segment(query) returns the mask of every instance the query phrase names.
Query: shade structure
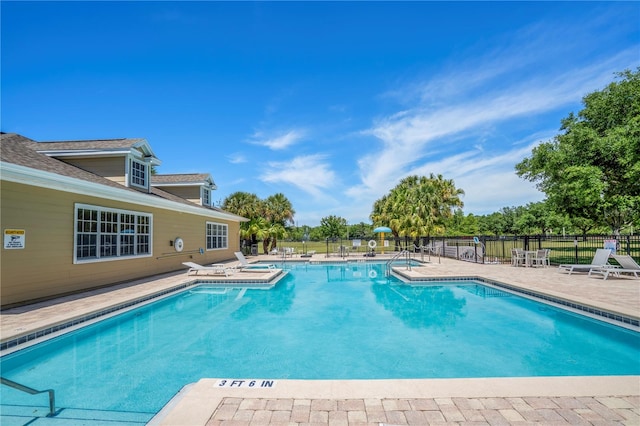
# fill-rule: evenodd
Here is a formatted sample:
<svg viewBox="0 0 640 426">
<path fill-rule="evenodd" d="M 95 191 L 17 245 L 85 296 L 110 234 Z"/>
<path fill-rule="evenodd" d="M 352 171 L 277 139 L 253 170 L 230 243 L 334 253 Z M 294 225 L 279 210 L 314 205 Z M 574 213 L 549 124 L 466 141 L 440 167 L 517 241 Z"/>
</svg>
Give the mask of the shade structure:
<svg viewBox="0 0 640 426">
<path fill-rule="evenodd" d="M 388 227 L 380 226 L 382 227 L 378 227 L 373 230 L 374 233 L 390 233 L 393 231 Z"/>
<path fill-rule="evenodd" d="M 379 227 L 376 227 L 372 232 L 380 234 L 380 241 L 381 253 L 384 254 L 384 234 L 386 233 L 390 233 L 393 231 L 388 227 L 383 226 Z"/>
</svg>

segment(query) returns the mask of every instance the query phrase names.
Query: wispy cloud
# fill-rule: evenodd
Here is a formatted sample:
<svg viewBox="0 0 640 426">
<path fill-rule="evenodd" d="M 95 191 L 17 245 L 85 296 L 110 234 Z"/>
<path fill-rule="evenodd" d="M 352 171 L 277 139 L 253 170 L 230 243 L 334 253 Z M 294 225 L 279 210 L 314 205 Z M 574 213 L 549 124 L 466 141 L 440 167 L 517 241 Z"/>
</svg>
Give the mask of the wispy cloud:
<svg viewBox="0 0 640 426">
<path fill-rule="evenodd" d="M 473 80 L 471 69 L 461 69 L 446 76 L 436 76 L 431 80 L 412 84 L 410 91 L 419 86 L 424 89 L 422 94 L 409 108 L 391 115 L 377 119 L 363 134 L 372 136 L 381 142 L 380 149 L 358 159 L 361 183 L 346 191 L 350 196 L 365 198 L 383 193 L 395 185 L 402 177 L 421 171 L 425 174 L 444 169 L 443 165 L 450 162 L 455 165 L 445 177 L 460 175 L 460 162 L 472 154 L 466 151 L 446 158 L 447 152 L 458 152 L 488 138 L 487 131 L 495 127 L 508 126 L 580 101 L 585 94 L 602 87 L 612 80 L 614 73 L 637 61 L 637 50 L 629 49 L 611 57 L 578 68 L 566 69 L 561 72 L 536 74 L 532 75 L 519 73 L 520 79 L 496 84 L 500 77 L 509 73 L 509 69 L 504 64 L 510 62 L 508 58 L 503 59 L 499 56 L 492 56 L 492 62 L 483 57 L 478 60 L 484 67 Z M 495 157 L 509 165 L 504 174 L 514 175 L 513 166 L 531 151 L 527 149 L 510 152 L 507 156 L 500 154 Z M 478 166 L 478 156 L 471 156 L 472 160 L 467 166 Z M 511 68 L 519 67 L 518 61 L 511 61 Z M 501 163 L 494 161 L 492 167 L 499 167 Z M 470 68 L 478 69 L 470 62 Z M 544 50 L 539 48 L 540 56 Z"/>
<path fill-rule="evenodd" d="M 248 162 L 247 157 L 240 153 L 234 153 L 232 154 L 226 156 L 226 157 L 229 162 L 233 164 L 240 164 Z"/>
<path fill-rule="evenodd" d="M 306 131 L 302 129 L 294 129 L 274 134 L 267 134 L 261 131 L 255 133 L 250 137 L 250 142 L 254 144 L 265 146 L 273 150 L 281 150 L 295 144 L 301 140 L 306 136 Z"/>
<path fill-rule="evenodd" d="M 265 182 L 272 183 L 282 183 L 294 186 L 316 198 L 326 198 L 324 191 L 330 189 L 337 183 L 336 174 L 331 168 L 326 156 L 319 154 L 314 155 L 298 156 L 289 161 L 275 162 L 271 162 L 267 163 L 268 169 L 260 175 L 260 179 Z"/>
</svg>

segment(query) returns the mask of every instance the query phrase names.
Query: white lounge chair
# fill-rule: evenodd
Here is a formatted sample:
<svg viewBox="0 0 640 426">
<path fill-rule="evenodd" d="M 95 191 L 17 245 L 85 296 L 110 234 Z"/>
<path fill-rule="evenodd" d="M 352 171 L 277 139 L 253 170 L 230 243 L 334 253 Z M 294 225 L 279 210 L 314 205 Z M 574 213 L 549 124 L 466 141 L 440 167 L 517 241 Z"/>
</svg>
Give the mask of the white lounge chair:
<svg viewBox="0 0 640 426">
<path fill-rule="evenodd" d="M 608 264 L 608 259 L 612 251 L 608 249 L 597 249 L 592 260 L 590 264 L 569 264 L 559 265 L 559 271 L 568 271 L 569 275 L 573 272 L 590 272 L 594 268 L 599 268 L 614 267 Z"/>
<path fill-rule="evenodd" d="M 252 264 L 248 262 L 246 258 L 242 252 L 234 252 L 235 256 L 236 256 L 240 263 L 239 270 L 263 269 L 261 270 L 268 269 L 276 269 L 276 266 L 273 264 Z"/>
<path fill-rule="evenodd" d="M 601 268 L 592 268 L 589 272 L 589 277 L 593 273 L 598 273 L 603 275 L 603 279 L 606 280 L 610 273 L 614 273 L 617 277 L 621 273 L 629 273 L 633 274 L 635 278 L 639 278 L 640 267 L 631 256 L 627 255 L 612 255 L 613 258 L 619 263 L 620 267 L 618 268 L 611 268 L 607 267 Z"/>
<path fill-rule="evenodd" d="M 206 272 L 209 274 L 218 274 L 222 275 L 229 276 L 233 274 L 233 269 L 223 264 L 214 264 L 210 266 L 205 266 L 192 262 L 183 262 L 182 264 L 190 268 L 187 275 L 198 275 L 199 272 Z"/>
</svg>

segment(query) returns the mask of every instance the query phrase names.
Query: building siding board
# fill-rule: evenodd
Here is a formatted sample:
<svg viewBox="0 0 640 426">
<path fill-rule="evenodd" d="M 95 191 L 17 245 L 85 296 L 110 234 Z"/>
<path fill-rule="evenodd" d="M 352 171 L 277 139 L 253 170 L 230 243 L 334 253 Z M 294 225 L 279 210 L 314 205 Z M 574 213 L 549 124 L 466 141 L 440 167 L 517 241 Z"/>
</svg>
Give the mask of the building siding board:
<svg viewBox="0 0 640 426">
<path fill-rule="evenodd" d="M 86 158 L 68 158 L 62 157 L 60 160 L 77 167 L 126 186 L 125 175 L 125 157 Z"/>
<path fill-rule="evenodd" d="M 227 222 L 201 215 L 171 211 L 140 205 L 108 200 L 3 181 L 1 218 L 3 229 L 9 228 L 26 229 L 25 249 L 17 250 L 2 249 L 1 291 L 1 306 L 19 304 L 63 294 L 80 291 L 157 274 L 184 269 L 182 262 L 191 261 L 206 264 L 232 259 L 234 251 L 239 250 L 239 222 Z M 78 264 L 73 264 L 74 212 L 77 203 L 153 214 L 152 257 L 147 257 Z M 228 224 L 229 228 L 229 249 L 206 251 L 205 223 L 209 221 Z M 185 244 L 183 253 L 177 253 L 168 243 L 177 237 L 183 238 Z M 205 249 L 203 254 L 199 254 L 199 248 Z"/>
<path fill-rule="evenodd" d="M 195 204 L 200 205 L 200 196 L 201 186 L 167 186 L 157 185 L 157 187 L 163 190 L 179 197 L 187 200 Z"/>
</svg>

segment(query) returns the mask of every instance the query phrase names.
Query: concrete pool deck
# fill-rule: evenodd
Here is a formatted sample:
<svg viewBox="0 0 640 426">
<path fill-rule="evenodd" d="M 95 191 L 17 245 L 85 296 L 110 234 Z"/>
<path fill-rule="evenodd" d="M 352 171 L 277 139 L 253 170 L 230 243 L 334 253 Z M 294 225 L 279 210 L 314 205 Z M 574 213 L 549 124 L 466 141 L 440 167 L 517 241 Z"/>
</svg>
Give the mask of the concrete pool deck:
<svg viewBox="0 0 640 426">
<path fill-rule="evenodd" d="M 445 423 L 454 424 L 640 424 L 640 376 L 611 376 L 604 377 L 517 378 L 339 381 L 315 381 L 277 380 L 273 386 L 258 389 L 246 387 L 220 387 L 217 378 L 207 378 L 186 387 L 151 423 L 157 425 L 264 425 L 268 424 L 299 425 L 385 425 Z M 506 265 L 482 265 L 431 256 L 431 263 L 400 272 L 411 276 L 442 277 L 472 276 L 485 278 L 602 309 L 636 319 L 640 318 L 640 280 L 627 277 L 603 279 L 580 274 L 560 273 L 557 268 L 517 268 Z M 181 271 L 0 312 L 0 337 L 3 342 L 25 334 L 161 291 L 191 282 L 194 278 Z M 311 261 L 342 261 L 316 254 Z M 273 256 L 261 256 L 250 260 L 277 261 Z M 241 278 L 250 280 L 254 272 L 243 272 Z M 264 273 L 257 271 L 255 279 L 264 279 Z M 208 276 L 203 278 L 213 281 L 226 279 Z M 346 262 L 365 259 L 352 256 Z"/>
</svg>

